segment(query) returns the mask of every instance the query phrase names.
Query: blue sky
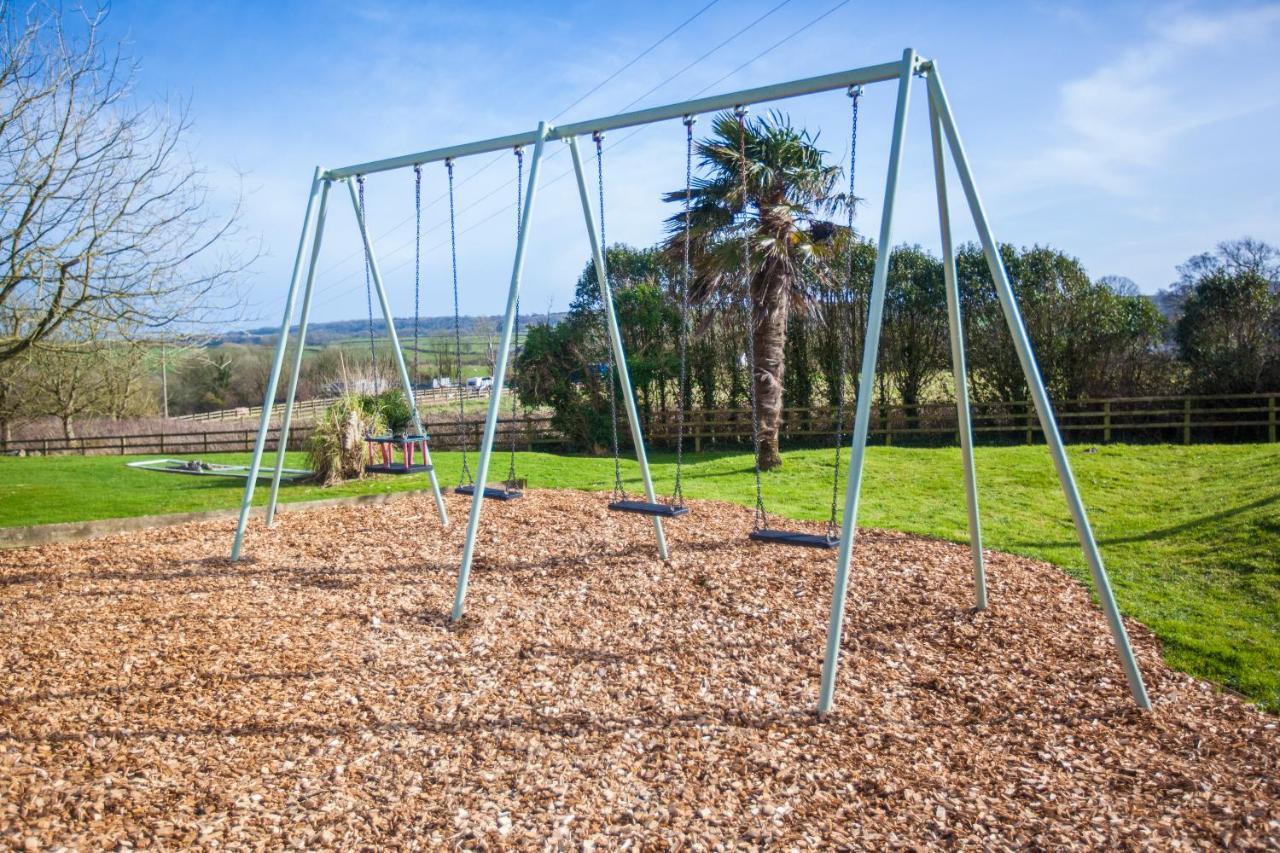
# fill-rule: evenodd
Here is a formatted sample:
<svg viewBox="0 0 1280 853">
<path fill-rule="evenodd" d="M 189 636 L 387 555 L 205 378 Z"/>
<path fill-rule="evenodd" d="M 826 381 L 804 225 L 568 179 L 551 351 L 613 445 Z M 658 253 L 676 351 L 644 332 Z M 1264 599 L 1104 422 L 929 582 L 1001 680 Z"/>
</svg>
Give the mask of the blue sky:
<svg viewBox="0 0 1280 853">
<path fill-rule="evenodd" d="M 108 26 L 141 62 L 140 94 L 189 100 L 195 122 L 192 151 L 217 191 L 214 204 L 228 204 L 244 189 L 244 235 L 261 239 L 265 252 L 250 278 L 250 325 L 278 322 L 311 172 L 316 165 L 337 166 L 532 128 L 539 119 L 570 121 L 650 105 L 896 59 L 907 45 L 939 62 L 998 240 L 1052 245 L 1078 256 L 1092 275 L 1127 275 L 1146 293 L 1170 284 L 1177 264 L 1221 240 L 1247 235 L 1280 244 L 1280 171 L 1274 151 L 1280 123 L 1280 3 L 1110 3 L 1066 2 L 874 4 L 857 0 L 720 0 L 671 38 L 571 109 L 566 108 L 708 2 L 578 3 L 151 3 L 116 0 Z M 463 313 L 499 313 L 503 303 L 514 239 L 514 157 L 491 155 L 458 162 L 459 255 Z M 683 184 L 683 129 L 675 122 L 611 135 L 606 156 L 609 239 L 644 245 L 658 239 L 665 210 L 658 194 Z M 549 151 L 526 270 L 524 310 L 565 309 L 588 249 L 567 154 L 559 142 Z M 397 316 L 413 313 L 412 173 L 407 170 L 369 178 L 369 221 Z M 318 321 L 364 316 L 363 272 L 346 193 L 334 197 L 313 315 Z M 894 239 L 938 249 L 925 104 L 918 86 L 913 101 Z M 858 145 L 858 227 L 873 236 L 878 228 L 894 92 L 881 84 L 864 97 Z M 450 313 L 444 167 L 434 166 L 424 176 L 423 315 Z M 834 162 L 848 159 L 848 99 L 839 92 L 782 103 L 795 122 L 816 131 Z M 648 91 L 745 27 L 746 31 L 656 91 Z M 973 237 L 957 208 L 958 238 Z M 828 10 L 823 20 L 773 47 Z"/>
</svg>

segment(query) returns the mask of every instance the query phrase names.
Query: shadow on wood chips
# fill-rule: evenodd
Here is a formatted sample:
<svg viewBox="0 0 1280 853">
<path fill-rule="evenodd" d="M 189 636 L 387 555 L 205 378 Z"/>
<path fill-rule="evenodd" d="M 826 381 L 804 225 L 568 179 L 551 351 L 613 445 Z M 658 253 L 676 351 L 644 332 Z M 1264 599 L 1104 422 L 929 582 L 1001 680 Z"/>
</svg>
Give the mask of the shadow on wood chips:
<svg viewBox="0 0 1280 853">
<path fill-rule="evenodd" d="M 462 524 L 441 532 L 427 496 L 391 505 L 284 514 L 271 532 L 252 525 L 242 564 L 225 560 L 233 524 L 218 521 L 0 554 L 0 613 L 5 625 L 0 676 L 0 838 L 17 846 L 186 845 L 466 847 L 645 845 L 948 846 L 967 840 L 986 846 L 1275 845 L 1280 835 L 1280 739 L 1276 719 L 1162 664 L 1152 634 L 1134 622 L 1129 626 L 1156 706 L 1150 714 L 1133 709 L 1103 619 L 1084 589 L 1049 565 L 991 552 L 989 612 L 973 612 L 966 547 L 880 530 L 862 533 L 853 572 L 835 715 L 821 723 L 814 716 L 834 555 L 748 543 L 749 510 L 695 502 L 691 516 L 667 523 L 673 560 L 656 560 L 649 519 L 609 515 L 603 495 L 535 490 L 524 501 L 487 507 L 464 622 L 449 624 Z M 466 517 L 464 499 L 448 497 L 454 518 Z"/>
</svg>

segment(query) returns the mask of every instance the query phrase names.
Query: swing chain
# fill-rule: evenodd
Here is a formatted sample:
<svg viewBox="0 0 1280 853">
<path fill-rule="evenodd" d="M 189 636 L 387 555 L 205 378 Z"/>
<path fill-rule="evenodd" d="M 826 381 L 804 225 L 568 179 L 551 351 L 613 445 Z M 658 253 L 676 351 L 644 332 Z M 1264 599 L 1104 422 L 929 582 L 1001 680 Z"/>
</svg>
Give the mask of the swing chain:
<svg viewBox="0 0 1280 853">
<path fill-rule="evenodd" d="M 837 538 L 838 500 L 843 444 L 845 371 L 849 356 L 848 337 L 840 330 L 844 328 L 844 317 L 834 318 L 837 337 L 837 386 L 835 394 L 835 414 L 836 418 L 831 503 L 826 535 L 830 539 Z M 859 101 L 863 91 L 861 86 L 849 86 L 848 95 L 851 100 L 851 113 L 849 187 L 846 211 L 846 223 L 848 239 L 846 289 L 833 300 L 832 313 L 844 314 L 833 309 L 847 305 L 847 297 L 853 286 L 854 272 L 854 240 L 856 149 Z"/>
<path fill-rule="evenodd" d="M 620 501 L 626 498 L 621 472 L 620 449 L 617 406 L 617 368 L 608 321 L 609 306 L 605 302 L 606 295 L 611 300 L 611 291 L 607 286 L 607 266 L 600 272 L 603 277 L 601 282 L 602 312 L 605 327 L 606 347 L 608 354 L 608 374 L 611 430 L 611 446 L 614 462 L 613 501 Z M 603 142 L 604 134 L 600 131 L 594 131 L 592 137 L 596 151 L 598 194 L 598 204 L 600 223 L 600 252 L 602 262 L 607 265 L 606 257 L 607 247 L 605 221 L 605 201 L 603 167 Z"/>
<path fill-rule="evenodd" d="M 420 381 L 420 301 L 421 279 L 421 223 L 422 215 L 421 204 L 422 170 L 421 164 L 413 164 L 415 182 L 414 193 L 415 215 L 415 250 L 414 273 L 414 330 L 413 381 Z M 413 393 L 410 402 L 416 417 L 417 413 L 417 394 Z"/>
<path fill-rule="evenodd" d="M 454 164 L 452 158 L 446 158 L 445 162 L 447 173 L 448 187 L 450 242 L 453 305 L 454 311 L 455 365 L 458 388 L 459 438 L 461 449 L 461 468 L 459 486 L 473 484 L 475 480 L 468 462 L 465 411 L 465 392 L 463 378 L 458 279 L 455 203 L 454 192 Z"/>
<path fill-rule="evenodd" d="M 517 419 L 519 415 L 516 391 L 512 386 L 516 384 L 508 381 L 508 392 L 511 396 L 511 438 L 509 466 L 505 486 L 507 492 L 517 489 L 517 473 L 516 460 L 518 433 Z M 522 232 L 523 224 L 522 220 L 524 151 L 523 146 L 515 146 L 513 152 L 517 160 L 516 205 L 516 236 L 518 241 Z M 517 294 L 515 309 L 513 347 L 511 356 L 512 362 L 517 362 L 520 350 L 520 300 Z"/>
<path fill-rule="evenodd" d="M 376 352 L 372 303 L 371 270 L 371 261 L 366 214 L 365 189 L 365 179 L 363 175 L 358 175 L 357 179 L 360 226 L 364 252 L 364 267 L 368 316 L 368 331 L 371 355 L 371 371 L 373 375 L 374 393 L 376 397 L 380 391 Z"/>
<path fill-rule="evenodd" d="M 685 404 L 691 402 L 689 391 L 689 291 L 690 285 L 689 240 L 691 228 L 692 204 L 694 197 L 694 124 L 698 123 L 697 115 L 685 115 L 685 231 L 684 262 L 680 293 L 680 400 L 676 400 L 676 484 L 671 493 L 672 507 L 685 507 L 684 469 L 685 465 Z"/>
<path fill-rule="evenodd" d="M 755 503 L 753 521 L 753 531 L 768 528 L 768 520 L 763 498 L 762 475 L 759 458 L 760 454 L 760 442 L 759 403 L 756 391 L 756 374 L 757 368 L 754 341 L 755 321 L 750 292 L 750 269 L 751 251 L 749 234 L 745 229 L 742 238 L 742 287 L 747 317 L 747 347 L 749 374 L 749 382 L 755 488 Z M 747 163 L 745 118 L 748 112 L 747 106 L 739 105 L 734 108 L 739 134 L 739 166 L 742 197 L 738 213 L 743 217 L 747 215 L 749 188 Z"/>
</svg>

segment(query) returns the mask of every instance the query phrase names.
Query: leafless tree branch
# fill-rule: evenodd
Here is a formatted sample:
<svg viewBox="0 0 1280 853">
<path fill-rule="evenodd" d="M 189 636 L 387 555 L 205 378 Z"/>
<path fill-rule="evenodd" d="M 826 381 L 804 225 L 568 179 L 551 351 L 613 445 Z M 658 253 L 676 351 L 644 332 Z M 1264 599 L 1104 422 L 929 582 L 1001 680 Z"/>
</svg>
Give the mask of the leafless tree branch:
<svg viewBox="0 0 1280 853">
<path fill-rule="evenodd" d="M 38 343 L 63 339 L 55 333 L 83 322 L 134 329 L 154 329 L 200 321 L 227 322 L 239 307 L 236 283 L 258 253 L 231 247 L 240 215 L 239 200 L 229 212 L 214 212 L 211 190 L 185 150 L 192 122 L 186 104 L 137 105 L 133 89 L 137 66 L 118 45 L 108 48 L 100 40 L 105 11 L 81 12 L 69 21 L 60 6 L 35 5 L 19 20 L 12 4 L 0 4 L 0 363 L 20 355 Z"/>
</svg>

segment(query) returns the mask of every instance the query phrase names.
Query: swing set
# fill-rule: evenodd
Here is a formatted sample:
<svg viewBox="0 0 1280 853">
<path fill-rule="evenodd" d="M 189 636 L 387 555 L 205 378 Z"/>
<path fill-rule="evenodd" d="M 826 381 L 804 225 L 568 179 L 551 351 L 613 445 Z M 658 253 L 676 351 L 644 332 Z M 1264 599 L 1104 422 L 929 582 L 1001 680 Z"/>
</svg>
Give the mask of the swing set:
<svg viewBox="0 0 1280 853">
<path fill-rule="evenodd" d="M 936 63 L 907 49 L 897 61 L 551 127 L 542 121 L 535 130 L 314 173 L 270 379 L 231 554 L 233 561 L 240 556 L 300 283 L 303 291 L 297 352 L 287 394 L 265 523 L 272 525 L 330 188 L 338 181 L 347 184 L 365 253 L 372 346 L 372 295 L 376 294 L 407 398 L 414 397 L 367 227 L 361 188 L 366 175 L 412 167 L 415 172 L 415 195 L 420 233 L 422 167 L 443 161 L 449 180 L 451 253 L 460 423 L 464 415 L 453 174 L 457 159 L 510 149 L 517 155 L 517 238 L 491 391 L 475 471 L 464 453 L 463 477 L 456 491 L 472 497 L 452 610 L 453 621 L 462 618 L 484 501 L 518 499 L 513 438 L 510 472 L 501 488 L 488 484 L 508 363 L 518 342 L 520 287 L 546 142 L 558 139 L 568 144 L 600 296 L 608 348 L 608 380 L 615 478 L 608 510 L 650 516 L 660 559 L 669 557 L 663 522 L 686 515 L 682 477 L 691 273 L 688 240 L 691 216 L 693 129 L 697 116 L 733 109 L 739 124 L 742 203 L 736 215 L 749 216 L 745 118 L 749 105 L 843 89 L 852 102 L 849 195 L 853 197 L 859 102 L 865 85 L 897 81 L 897 96 L 880 225 L 857 389 L 873 387 L 886 294 L 893 220 L 913 79 L 923 78 L 926 88 L 974 585 L 975 610 L 988 607 L 960 310 L 944 156 L 949 152 L 979 238 L 1006 322 L 1133 700 L 1141 708 L 1150 708 L 1150 701 L 1117 606 L 1002 259 L 977 190 Z M 679 119 L 685 126 L 684 253 L 680 284 L 680 378 L 674 491 L 660 502 L 654 489 L 605 261 L 605 201 L 603 139 L 607 131 Z M 816 535 L 770 527 L 759 464 L 760 418 L 754 391 L 756 370 L 751 320 L 747 322 L 753 442 L 756 453 L 754 522 L 749 537 L 759 543 L 835 549 L 837 556 L 818 706 L 820 717 L 832 710 L 871 411 L 870 393 L 856 394 L 842 512 L 839 491 L 845 422 L 843 400 L 837 397 L 831 511 L 824 534 Z M 645 494 L 633 500 L 622 486 L 617 397 L 621 396 Z M 449 522 L 417 410 L 412 406 L 418 450 L 443 526 Z M 594 208 L 577 139 L 588 134 L 595 144 L 597 197 Z M 743 239 L 739 293 L 749 295 L 752 264 L 751 244 Z M 842 387 L 848 353 L 840 334 L 836 370 Z M 828 318 L 834 317 L 840 296 L 827 296 Z M 525 179 L 523 150 L 534 147 Z M 852 235 L 853 207 L 848 204 L 846 226 Z M 415 274 L 415 313 L 420 275 Z"/>
</svg>

